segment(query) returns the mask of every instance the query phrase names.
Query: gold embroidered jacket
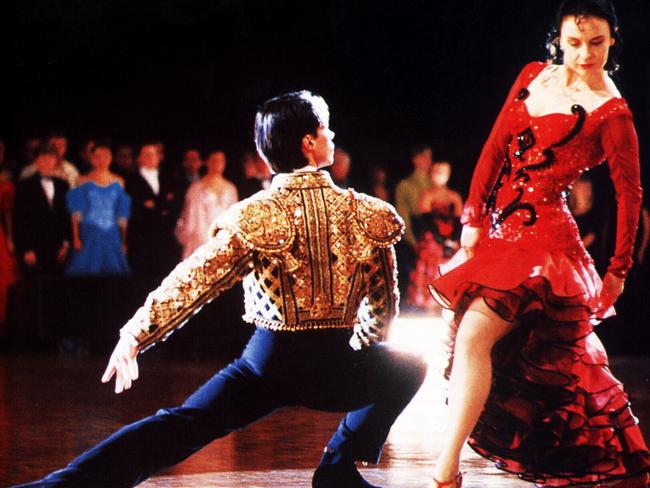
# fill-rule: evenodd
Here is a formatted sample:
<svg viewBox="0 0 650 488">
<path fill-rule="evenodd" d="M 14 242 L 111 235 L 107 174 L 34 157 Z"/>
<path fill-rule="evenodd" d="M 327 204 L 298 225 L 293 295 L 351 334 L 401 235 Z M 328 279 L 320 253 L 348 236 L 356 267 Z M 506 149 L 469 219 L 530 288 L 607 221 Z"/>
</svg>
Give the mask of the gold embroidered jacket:
<svg viewBox="0 0 650 488">
<path fill-rule="evenodd" d="M 336 187 L 326 171 L 277 174 L 270 188 L 234 205 L 214 223 L 210 240 L 177 266 L 122 329 L 121 333 L 134 336 L 140 349 L 144 349 L 167 336 L 183 324 L 205 304 L 242 279 L 245 295 L 245 320 L 261 327 L 281 331 L 297 331 L 328 328 L 382 327 L 390 323 L 397 312 L 398 300 L 394 246 L 403 233 L 404 224 L 391 205 L 373 197 Z"/>
</svg>

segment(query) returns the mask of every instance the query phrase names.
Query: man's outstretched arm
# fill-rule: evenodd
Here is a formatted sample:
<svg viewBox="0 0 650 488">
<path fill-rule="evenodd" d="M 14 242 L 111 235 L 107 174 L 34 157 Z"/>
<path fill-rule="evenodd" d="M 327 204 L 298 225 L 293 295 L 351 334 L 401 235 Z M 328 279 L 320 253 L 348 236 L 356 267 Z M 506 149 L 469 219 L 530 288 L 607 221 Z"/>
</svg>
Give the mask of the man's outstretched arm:
<svg viewBox="0 0 650 488">
<path fill-rule="evenodd" d="M 130 388 L 132 382 L 138 378 L 137 354 L 170 335 L 175 330 L 183 325 L 206 304 L 239 281 L 251 271 L 254 251 L 247 246 L 237 235 L 225 229 L 221 229 L 217 234 L 185 260 L 179 264 L 147 298 L 144 304 L 120 331 L 120 338 L 109 360 L 102 382 L 109 382 L 114 375 L 116 379 L 115 390 L 118 393 Z"/>
</svg>

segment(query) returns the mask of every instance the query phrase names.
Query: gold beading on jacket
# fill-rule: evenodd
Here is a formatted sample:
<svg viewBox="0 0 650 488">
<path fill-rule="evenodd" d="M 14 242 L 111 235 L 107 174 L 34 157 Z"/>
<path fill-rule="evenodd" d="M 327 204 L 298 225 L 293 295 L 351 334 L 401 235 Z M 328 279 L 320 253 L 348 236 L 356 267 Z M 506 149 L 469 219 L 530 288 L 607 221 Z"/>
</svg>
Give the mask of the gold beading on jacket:
<svg viewBox="0 0 650 488">
<path fill-rule="evenodd" d="M 276 174 L 270 188 L 234 205 L 213 224 L 210 240 L 174 269 L 120 332 L 135 337 L 141 349 L 145 349 L 181 326 L 205 304 L 242 279 L 245 297 L 245 320 L 257 326 L 279 331 L 297 331 L 328 328 L 352 328 L 356 324 L 374 323 L 381 328 L 389 324 L 397 313 L 399 295 L 397 290 L 394 245 L 403 234 L 403 223 L 391 205 L 373 197 L 335 187 L 328 173 L 319 171 Z"/>
</svg>

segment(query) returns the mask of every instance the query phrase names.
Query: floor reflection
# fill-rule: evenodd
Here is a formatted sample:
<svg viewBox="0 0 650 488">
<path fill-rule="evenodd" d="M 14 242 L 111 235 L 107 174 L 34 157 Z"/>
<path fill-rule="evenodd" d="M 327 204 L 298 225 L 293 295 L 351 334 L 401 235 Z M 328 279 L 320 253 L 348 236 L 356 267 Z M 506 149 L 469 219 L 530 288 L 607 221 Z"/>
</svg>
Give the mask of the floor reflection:
<svg viewBox="0 0 650 488">
<path fill-rule="evenodd" d="M 122 425 L 155 412 L 159 407 L 176 405 L 231 358 L 171 358 L 166 356 L 163 344 L 140 357 L 141 377 L 131 391 L 117 397 L 110 387 L 99 382 L 107 358 L 95 356 L 66 356 L 5 352 L 0 357 L 0 486 L 35 479 L 59 467 Z M 215 442 L 185 462 L 142 486 L 279 486 L 309 486 L 311 468 L 318 462 L 322 449 L 339 420 L 339 415 L 290 408 L 276 413 L 242 431 Z M 430 362 L 430 372 L 422 389 L 394 426 L 379 467 L 367 469 L 368 478 L 386 486 L 425 487 L 432 470 L 432 463 L 440 449 L 446 415 L 444 382 L 440 373 L 445 360 L 441 352 L 444 326 L 440 319 L 404 317 L 395 324 L 392 343 L 420 351 Z M 650 358 L 613 358 L 612 370 L 625 384 L 646 436 L 650 438 Z M 466 486 L 500 487 L 532 486 L 496 470 L 467 448 L 464 453 L 463 468 L 468 474 Z"/>
</svg>

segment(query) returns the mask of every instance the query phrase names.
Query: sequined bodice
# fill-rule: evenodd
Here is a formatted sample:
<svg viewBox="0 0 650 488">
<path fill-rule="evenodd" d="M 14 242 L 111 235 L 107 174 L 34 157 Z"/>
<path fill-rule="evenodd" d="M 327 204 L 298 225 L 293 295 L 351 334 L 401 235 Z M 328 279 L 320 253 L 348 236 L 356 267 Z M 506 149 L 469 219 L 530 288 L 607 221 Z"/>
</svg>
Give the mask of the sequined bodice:
<svg viewBox="0 0 650 488">
<path fill-rule="evenodd" d="M 491 191 L 486 200 L 486 213 L 489 217 L 484 224 L 489 238 L 535 242 L 542 238 L 549 246 L 581 251 L 578 230 L 566 204 L 566 196 L 575 180 L 585 171 L 606 160 L 600 141 L 602 120 L 620 110 L 627 110 L 625 103 L 621 98 L 612 98 L 588 114 L 581 105 L 576 104 L 571 107 L 571 114 L 555 113 L 534 117 L 529 114 L 525 101 L 529 93 L 526 87 L 520 89 L 516 97 L 506 108 L 501 121 L 505 145 L 503 163 Z"/>
<path fill-rule="evenodd" d="M 123 209 L 127 205 L 124 201 L 128 199 L 121 185 L 117 182 L 104 186 L 89 181 L 71 190 L 68 199 L 71 212 L 78 212 L 83 216 L 82 221 L 84 225 L 91 225 L 96 227 L 105 231 L 117 227 L 117 222 L 120 217 L 128 217 L 128 209 Z"/>
<path fill-rule="evenodd" d="M 117 221 L 116 214 L 116 208 L 121 188 L 117 182 L 107 187 L 104 187 L 96 185 L 88 186 L 87 197 L 89 201 L 89 208 L 84 222 L 93 224 L 103 229 L 107 229 L 115 226 Z"/>
</svg>

